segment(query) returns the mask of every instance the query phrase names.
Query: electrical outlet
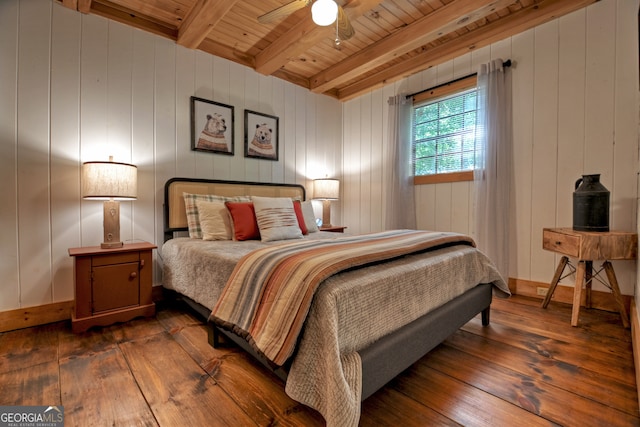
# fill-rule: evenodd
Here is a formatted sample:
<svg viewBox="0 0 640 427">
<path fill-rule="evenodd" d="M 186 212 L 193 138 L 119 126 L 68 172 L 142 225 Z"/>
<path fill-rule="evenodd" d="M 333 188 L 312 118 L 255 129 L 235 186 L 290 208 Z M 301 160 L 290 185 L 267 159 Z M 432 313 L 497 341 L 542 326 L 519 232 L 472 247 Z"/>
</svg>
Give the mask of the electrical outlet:
<svg viewBox="0 0 640 427">
<path fill-rule="evenodd" d="M 537 287 L 537 295 L 542 296 L 546 296 L 548 292 L 548 288 L 544 287 Z"/>
</svg>

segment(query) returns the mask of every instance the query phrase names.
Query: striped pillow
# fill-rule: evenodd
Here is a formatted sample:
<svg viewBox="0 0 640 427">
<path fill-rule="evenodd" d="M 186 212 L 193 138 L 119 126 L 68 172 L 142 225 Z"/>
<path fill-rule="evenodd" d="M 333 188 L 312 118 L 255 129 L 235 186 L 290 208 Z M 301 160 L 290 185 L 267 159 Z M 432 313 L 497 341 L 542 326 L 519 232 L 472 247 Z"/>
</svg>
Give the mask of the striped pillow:
<svg viewBox="0 0 640 427">
<path fill-rule="evenodd" d="M 262 241 L 268 241 L 294 239 L 299 239 L 303 237 L 293 205 L 293 201 L 289 198 L 276 198 L 253 196 L 252 199 L 254 205 L 255 213 Z"/>
<path fill-rule="evenodd" d="M 249 196 L 239 196 L 229 197 L 206 194 L 192 194 L 184 192 L 183 195 L 185 205 L 189 235 L 190 238 L 198 239 L 202 239 L 202 230 L 198 214 L 197 203 L 198 200 L 211 202 L 216 201 L 227 202 L 225 201 L 238 202 L 247 202 L 252 200 Z"/>
</svg>

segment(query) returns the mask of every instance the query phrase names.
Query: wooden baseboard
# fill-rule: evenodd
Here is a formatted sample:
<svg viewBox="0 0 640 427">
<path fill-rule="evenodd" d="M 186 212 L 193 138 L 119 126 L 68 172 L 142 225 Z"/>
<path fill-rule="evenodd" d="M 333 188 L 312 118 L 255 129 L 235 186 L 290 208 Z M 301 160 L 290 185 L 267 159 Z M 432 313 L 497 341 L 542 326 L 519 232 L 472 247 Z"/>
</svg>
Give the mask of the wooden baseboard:
<svg viewBox="0 0 640 427">
<path fill-rule="evenodd" d="M 545 295 L 538 295 L 539 288 L 543 288 L 546 291 L 549 287 L 549 283 L 531 281 L 519 279 L 509 278 L 509 287 L 512 293 L 514 294 L 544 299 Z M 612 293 L 592 290 L 592 308 L 614 312 L 618 312 L 618 308 Z M 573 286 L 566 286 L 558 285 L 552 298 L 553 301 L 572 304 L 574 291 Z M 629 309 L 633 297 L 628 295 L 622 295 L 627 313 Z M 582 304 L 585 304 L 586 292 L 582 293 Z"/>
<path fill-rule="evenodd" d="M 4 332 L 19 329 L 51 323 L 70 319 L 74 304 L 74 300 L 43 305 L 0 312 L 0 332 Z"/>
<path fill-rule="evenodd" d="M 632 344 L 634 359 L 635 372 L 636 380 L 636 384 L 640 384 L 640 322 L 635 302 L 633 299 L 631 302 L 630 316 L 631 330 Z M 637 387 L 638 399 L 640 404 L 640 387 Z"/>
</svg>

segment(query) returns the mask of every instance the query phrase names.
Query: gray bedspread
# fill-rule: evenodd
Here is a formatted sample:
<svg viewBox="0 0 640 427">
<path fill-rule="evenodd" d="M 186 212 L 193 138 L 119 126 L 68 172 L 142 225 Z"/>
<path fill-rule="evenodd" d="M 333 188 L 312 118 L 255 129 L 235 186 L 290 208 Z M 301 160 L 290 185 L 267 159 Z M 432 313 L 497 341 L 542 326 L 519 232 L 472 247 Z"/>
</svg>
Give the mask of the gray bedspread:
<svg viewBox="0 0 640 427">
<path fill-rule="evenodd" d="M 163 286 L 176 291 L 188 297 L 211 310 L 217 301 L 237 262 L 246 254 L 253 250 L 269 245 L 274 245 L 291 242 L 292 240 L 265 242 L 255 240 L 239 241 L 204 241 L 200 239 L 191 239 L 187 237 L 170 239 L 161 247 L 161 256 L 163 263 Z M 305 236 L 305 239 L 331 239 L 340 236 L 335 233 L 327 232 L 316 232 Z"/>
<path fill-rule="evenodd" d="M 286 393 L 296 400 L 316 409 L 324 416 L 328 426 L 357 426 L 360 414 L 361 363 L 358 351 L 387 334 L 412 321 L 481 283 L 493 283 L 496 296 L 509 296 L 508 287 L 483 253 L 469 246 L 453 246 L 422 254 L 406 256 L 386 263 L 340 273 L 326 280 L 318 290 L 312 304 L 299 346 L 293 360 L 286 385 Z M 207 242 L 181 238 L 168 241 L 162 248 L 164 267 L 163 286 L 176 290 L 208 308 L 213 307 L 236 262 L 243 254 L 264 244 L 260 242 Z M 328 233 L 314 233 L 313 238 L 336 238 Z"/>
</svg>

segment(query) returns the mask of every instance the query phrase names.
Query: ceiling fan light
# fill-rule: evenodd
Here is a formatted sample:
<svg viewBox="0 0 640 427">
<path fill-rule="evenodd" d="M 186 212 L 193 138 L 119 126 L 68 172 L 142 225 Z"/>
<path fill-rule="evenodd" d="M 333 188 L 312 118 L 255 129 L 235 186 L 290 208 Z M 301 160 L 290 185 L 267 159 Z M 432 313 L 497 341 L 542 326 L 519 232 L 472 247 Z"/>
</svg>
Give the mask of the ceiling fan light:
<svg viewBox="0 0 640 427">
<path fill-rule="evenodd" d="M 338 6 L 334 0 L 316 0 L 313 4 L 311 9 L 312 15 L 312 19 L 317 25 L 322 26 L 327 26 L 333 24 L 337 18 Z"/>
</svg>

